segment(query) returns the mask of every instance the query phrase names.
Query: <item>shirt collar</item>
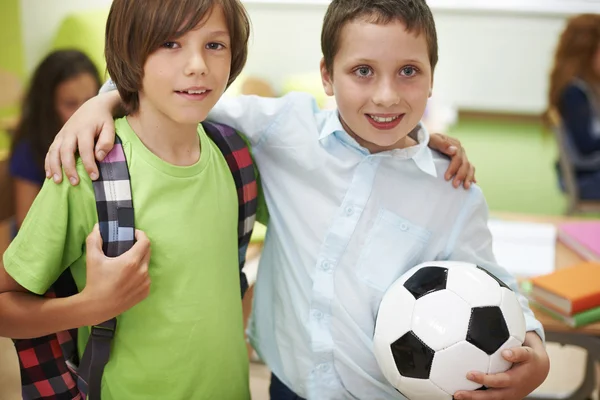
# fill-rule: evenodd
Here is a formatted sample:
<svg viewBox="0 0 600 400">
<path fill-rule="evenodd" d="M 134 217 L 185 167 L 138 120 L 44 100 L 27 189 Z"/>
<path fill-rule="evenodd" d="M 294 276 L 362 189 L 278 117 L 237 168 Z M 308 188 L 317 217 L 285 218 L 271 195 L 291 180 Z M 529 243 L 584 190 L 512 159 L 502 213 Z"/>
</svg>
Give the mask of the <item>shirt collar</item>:
<svg viewBox="0 0 600 400">
<path fill-rule="evenodd" d="M 377 154 L 377 156 L 390 156 L 402 159 L 413 159 L 418 168 L 424 172 L 434 177 L 438 177 L 431 149 L 428 147 L 430 138 L 430 134 L 421 122 L 412 132 L 416 133 L 418 144 L 405 149 L 397 149 Z M 339 140 L 355 149 L 365 155 L 370 155 L 369 151 L 356 142 L 356 140 L 346 133 L 340 121 L 337 110 L 334 112 L 330 112 L 320 132 L 319 140 L 321 141 L 328 137 L 333 135 Z"/>
</svg>

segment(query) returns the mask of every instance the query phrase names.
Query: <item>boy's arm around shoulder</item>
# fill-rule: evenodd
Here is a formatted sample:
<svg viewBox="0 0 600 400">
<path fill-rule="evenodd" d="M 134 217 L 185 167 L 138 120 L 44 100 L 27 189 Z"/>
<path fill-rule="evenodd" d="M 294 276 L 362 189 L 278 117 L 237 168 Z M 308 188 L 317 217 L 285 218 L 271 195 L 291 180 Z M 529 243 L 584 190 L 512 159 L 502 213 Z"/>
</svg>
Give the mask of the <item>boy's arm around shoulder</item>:
<svg viewBox="0 0 600 400">
<path fill-rule="evenodd" d="M 488 225 L 488 207 L 484 196 L 479 186 L 473 185 L 466 195 L 466 199 L 456 219 L 448 241 L 443 257 L 450 260 L 469 262 L 473 263 L 485 269 L 501 280 L 515 292 L 525 316 L 526 330 L 536 332 L 543 342 L 545 337 L 542 325 L 535 317 L 529 306 L 528 301 L 520 292 L 517 281 L 514 276 L 496 262 L 492 246 L 492 237 Z"/>
<path fill-rule="evenodd" d="M 246 136 L 251 147 L 255 149 L 262 144 L 279 121 L 292 115 L 291 112 L 305 109 L 310 112 L 313 108 L 314 100 L 307 94 L 293 92 L 279 98 L 269 98 L 252 95 L 243 95 L 234 97 L 228 96 L 223 96 L 209 114 L 207 120 L 224 124 L 232 127 Z"/>
</svg>

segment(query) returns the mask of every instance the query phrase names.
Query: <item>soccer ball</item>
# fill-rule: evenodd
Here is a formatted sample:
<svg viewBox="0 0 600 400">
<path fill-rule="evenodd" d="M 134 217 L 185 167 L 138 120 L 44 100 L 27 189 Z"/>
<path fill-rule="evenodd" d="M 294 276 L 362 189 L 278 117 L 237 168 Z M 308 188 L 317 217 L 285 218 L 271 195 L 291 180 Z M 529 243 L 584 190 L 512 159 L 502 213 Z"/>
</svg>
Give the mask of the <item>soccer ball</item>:
<svg viewBox="0 0 600 400">
<path fill-rule="evenodd" d="M 410 400 L 451 400 L 454 393 L 460 390 L 485 390 L 482 386 L 467 379 L 466 375 L 470 370 L 493 374 L 508 370 L 512 365 L 502 357 L 501 353 L 504 349 L 522 346 L 526 332 L 524 315 L 515 293 L 505 284 L 487 271 L 473 264 L 461 262 L 440 261 L 423 263 L 411 269 L 391 285 L 383 297 L 377 316 L 374 337 L 374 354 L 385 377 L 398 391 Z"/>
</svg>

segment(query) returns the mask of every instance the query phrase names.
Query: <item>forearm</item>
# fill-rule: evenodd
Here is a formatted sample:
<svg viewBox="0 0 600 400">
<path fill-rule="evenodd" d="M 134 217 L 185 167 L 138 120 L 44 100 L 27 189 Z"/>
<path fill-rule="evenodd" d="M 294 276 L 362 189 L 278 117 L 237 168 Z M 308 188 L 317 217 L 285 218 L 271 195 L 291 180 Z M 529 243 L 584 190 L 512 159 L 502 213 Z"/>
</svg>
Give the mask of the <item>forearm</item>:
<svg viewBox="0 0 600 400">
<path fill-rule="evenodd" d="M 526 333 L 525 339 L 523 345 L 526 346 L 530 347 L 535 351 L 542 350 L 540 351 L 545 351 L 544 343 L 543 342 L 539 335 L 534 331 L 530 331 Z"/>
<path fill-rule="evenodd" d="M 97 322 L 93 319 L 94 314 L 92 304 L 79 294 L 65 298 L 47 298 L 24 292 L 6 292 L 0 294 L 0 336 L 18 339 L 40 337 L 53 333 L 79 327 L 92 325 Z"/>
<path fill-rule="evenodd" d="M 110 110 L 113 117 L 118 118 L 122 117 L 126 115 L 126 110 L 122 102 L 118 90 L 112 90 L 105 92 L 101 93 L 97 96 L 102 102 Z"/>
</svg>

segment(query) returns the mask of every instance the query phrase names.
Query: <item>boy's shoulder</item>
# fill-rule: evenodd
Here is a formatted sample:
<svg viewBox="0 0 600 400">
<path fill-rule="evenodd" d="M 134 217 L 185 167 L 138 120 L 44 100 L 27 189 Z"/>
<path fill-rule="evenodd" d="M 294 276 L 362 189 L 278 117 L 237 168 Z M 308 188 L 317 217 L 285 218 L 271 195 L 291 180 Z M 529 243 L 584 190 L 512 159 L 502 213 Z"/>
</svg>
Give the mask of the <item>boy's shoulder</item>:
<svg viewBox="0 0 600 400">
<path fill-rule="evenodd" d="M 469 198 L 483 198 L 484 196 L 480 187 L 473 183 L 470 188 L 465 190 L 462 184 L 459 188 L 455 188 L 452 184 L 452 180 L 449 181 L 445 179 L 445 174 L 449 166 L 451 161 L 449 157 L 433 149 L 427 148 L 427 151 L 431 152 L 436 171 L 436 176 L 432 182 L 438 190 L 438 193 L 442 193 L 446 200 L 454 199 L 458 201 L 458 203 L 463 204 Z"/>
</svg>

